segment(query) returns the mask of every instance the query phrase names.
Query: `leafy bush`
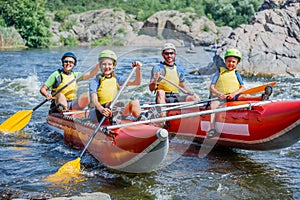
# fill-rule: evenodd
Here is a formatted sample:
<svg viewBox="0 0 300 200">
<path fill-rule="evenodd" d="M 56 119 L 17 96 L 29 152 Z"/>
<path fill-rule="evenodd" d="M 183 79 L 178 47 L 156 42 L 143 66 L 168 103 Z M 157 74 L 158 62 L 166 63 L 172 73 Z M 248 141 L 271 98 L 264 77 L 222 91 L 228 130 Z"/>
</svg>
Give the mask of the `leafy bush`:
<svg viewBox="0 0 300 200">
<path fill-rule="evenodd" d="M 90 45 L 95 46 L 107 46 L 112 44 L 112 40 L 113 40 L 112 36 L 105 36 L 107 37 L 103 37 L 91 43 L 93 44 Z"/>
<path fill-rule="evenodd" d="M 77 46 L 78 44 L 77 39 L 73 36 L 68 36 L 65 38 L 62 36 L 60 36 L 60 43 L 61 41 L 64 45 L 65 46 Z"/>
<path fill-rule="evenodd" d="M 209 32 L 210 30 L 209 26 L 206 24 L 205 23 L 203 30 L 205 32 Z"/>
<path fill-rule="evenodd" d="M 112 0 L 108 1 L 102 0 L 0 0 L 0 8 L 1 12 L 0 21 L 0 26 L 7 27 L 14 26 L 24 40 L 26 40 L 26 45 L 30 47 L 48 47 L 51 34 L 49 30 L 50 26 L 50 19 L 47 18 L 47 12 L 55 12 L 54 20 L 60 22 L 68 21 L 61 26 L 60 30 L 66 31 L 71 29 L 75 22 L 67 20 L 69 15 L 75 13 L 98 9 L 111 8 L 115 11 L 123 10 L 128 14 L 136 15 L 138 20 L 144 21 L 156 12 L 164 10 L 179 10 L 183 12 L 197 13 L 183 22 L 189 26 L 196 17 L 205 16 L 214 21 L 217 26 L 230 26 L 234 28 L 242 24 L 249 24 L 253 15 L 258 9 L 264 0 L 224 0 L 220 1 L 212 0 L 140 0 Z M 111 43 L 110 38 L 106 37 L 98 41 L 94 41 L 96 45 L 101 44 Z M 72 43 L 70 38 L 67 43 Z"/>
<path fill-rule="evenodd" d="M 117 30 L 117 33 L 122 34 L 126 34 L 127 32 L 125 28 L 121 28 Z"/>
<path fill-rule="evenodd" d="M 65 21 L 70 13 L 70 11 L 63 9 L 65 10 L 59 10 L 55 12 L 54 20 L 58 22 L 64 22 L 64 19 Z"/>
<path fill-rule="evenodd" d="M 46 0 L 34 0 L 36 1 L 28 0 L 16 0 L 6 1 L 2 0 L 1 3 L 2 16 L 7 26 L 14 26 L 20 34 L 22 38 L 26 40 L 26 46 L 31 47 L 47 47 L 49 42 L 49 38 L 51 37 L 51 33 L 49 30 L 50 25 L 50 21 L 46 17 L 45 4 Z"/>
<path fill-rule="evenodd" d="M 60 31 L 67 31 L 71 30 L 74 25 L 76 25 L 76 20 L 74 19 L 70 19 L 72 20 L 67 20 L 62 23 L 59 28 Z"/>
</svg>

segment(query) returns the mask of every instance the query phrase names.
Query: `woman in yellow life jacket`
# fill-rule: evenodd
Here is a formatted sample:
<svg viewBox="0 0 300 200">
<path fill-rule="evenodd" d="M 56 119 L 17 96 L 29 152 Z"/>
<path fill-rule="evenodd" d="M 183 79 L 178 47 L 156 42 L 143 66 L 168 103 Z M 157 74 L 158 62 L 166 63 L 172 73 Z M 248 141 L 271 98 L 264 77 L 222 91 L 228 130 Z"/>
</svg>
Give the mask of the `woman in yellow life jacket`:
<svg viewBox="0 0 300 200">
<path fill-rule="evenodd" d="M 216 109 L 222 102 L 226 101 L 249 100 L 268 100 L 270 95 L 272 94 L 272 87 L 268 85 L 265 89 L 265 93 L 260 96 L 254 96 L 247 94 L 239 94 L 245 89 L 243 81 L 241 76 L 236 69 L 238 64 L 242 58 L 242 55 L 240 51 L 236 49 L 228 49 L 224 55 L 225 63 L 225 67 L 219 67 L 219 69 L 214 76 L 211 83 L 210 87 L 211 97 L 219 97 L 220 100 L 216 100 L 211 102 L 211 109 Z M 211 122 L 210 129 L 207 133 L 208 136 L 211 137 L 218 135 L 218 131 L 216 130 L 215 123 L 215 114 L 211 114 Z"/>
<path fill-rule="evenodd" d="M 75 81 L 64 89 L 54 97 L 52 95 L 61 88 L 77 77 L 81 77 L 77 81 L 86 80 L 96 75 L 99 70 L 97 66 L 89 72 L 83 75 L 79 72 L 74 72 L 73 69 L 77 63 L 77 59 L 76 55 L 72 52 L 67 52 L 61 57 L 62 66 L 63 68 L 55 71 L 49 76 L 47 80 L 40 89 L 40 93 L 44 96 L 49 100 L 52 100 L 50 107 L 50 112 L 60 112 L 67 111 L 70 109 L 79 109 L 82 107 L 78 105 L 77 96 L 77 84 Z M 51 88 L 51 93 L 48 93 L 47 90 Z"/>
<path fill-rule="evenodd" d="M 166 43 L 162 49 L 162 57 L 164 58 L 164 62 L 159 63 L 158 65 L 153 67 L 149 87 L 150 91 L 156 91 L 156 103 L 170 103 L 188 101 L 193 101 L 200 100 L 200 98 L 186 86 L 185 79 L 185 73 L 182 67 L 175 64 L 176 52 L 176 48 L 174 44 L 170 43 Z M 185 89 L 189 94 L 179 96 L 179 92 L 179 87 Z M 171 84 L 167 81 L 160 78 L 160 75 L 164 76 L 168 80 L 174 83 L 179 86 L 177 87 Z"/>
<path fill-rule="evenodd" d="M 117 94 L 120 87 L 126 80 L 126 78 L 122 76 L 117 76 L 114 72 L 116 67 L 117 61 L 117 55 L 113 51 L 109 50 L 104 50 L 99 54 L 97 68 L 100 68 L 101 72 L 95 79 L 91 80 L 89 90 L 91 96 L 91 100 L 95 107 L 95 109 L 92 109 L 90 113 L 91 120 L 95 122 L 100 121 L 103 116 L 110 118 L 112 117 L 112 111 L 109 107 L 109 105 Z M 141 109 L 140 105 L 139 100 L 133 100 L 128 103 L 125 107 L 123 112 L 123 116 L 127 116 L 131 114 L 137 119 L 141 113 Z M 140 85 L 141 81 L 141 75 L 140 68 L 142 65 L 140 62 L 136 61 L 132 63 L 132 67 L 136 67 L 136 75 L 134 80 L 129 80 L 127 84 L 129 86 L 133 86 Z"/>
</svg>

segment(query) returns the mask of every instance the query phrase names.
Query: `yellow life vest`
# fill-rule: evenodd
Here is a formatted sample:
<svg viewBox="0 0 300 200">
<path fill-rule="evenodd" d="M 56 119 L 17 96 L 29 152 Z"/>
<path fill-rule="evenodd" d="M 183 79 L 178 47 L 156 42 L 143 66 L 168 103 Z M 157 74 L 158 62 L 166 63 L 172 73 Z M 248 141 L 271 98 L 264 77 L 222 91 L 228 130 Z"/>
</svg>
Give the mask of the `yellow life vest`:
<svg viewBox="0 0 300 200">
<path fill-rule="evenodd" d="M 165 70 L 165 78 L 174 83 L 178 85 L 179 85 L 180 81 L 179 79 L 176 65 L 175 64 L 173 68 L 172 68 L 164 66 Z M 171 84 L 164 80 L 162 80 L 158 82 L 157 90 L 158 89 L 164 90 L 167 93 L 179 93 L 179 88 Z"/>
<path fill-rule="evenodd" d="M 77 98 L 77 94 L 78 86 L 76 82 L 77 81 L 73 81 L 73 82 L 61 91 L 60 93 L 64 94 L 67 100 L 73 100 Z M 74 79 L 75 79 L 75 74 L 73 73 L 68 74 L 62 73 L 60 73 L 61 79 L 61 83 L 56 87 L 52 87 L 52 94 L 53 94 L 61 88 L 67 84 Z M 53 97 L 55 100 L 57 95 Z"/>
<path fill-rule="evenodd" d="M 221 67 L 220 70 L 220 74 L 218 79 L 215 85 L 215 88 L 220 92 L 224 94 L 229 94 L 236 91 L 240 88 L 240 84 L 236 75 L 236 70 L 228 70 L 224 67 Z"/>
<path fill-rule="evenodd" d="M 98 89 L 97 90 L 98 101 L 100 104 L 104 104 L 113 101 L 113 100 L 116 95 L 118 91 L 118 87 L 117 80 L 115 76 L 113 76 L 110 78 L 105 78 L 101 76 L 99 76 L 100 85 Z"/>
</svg>

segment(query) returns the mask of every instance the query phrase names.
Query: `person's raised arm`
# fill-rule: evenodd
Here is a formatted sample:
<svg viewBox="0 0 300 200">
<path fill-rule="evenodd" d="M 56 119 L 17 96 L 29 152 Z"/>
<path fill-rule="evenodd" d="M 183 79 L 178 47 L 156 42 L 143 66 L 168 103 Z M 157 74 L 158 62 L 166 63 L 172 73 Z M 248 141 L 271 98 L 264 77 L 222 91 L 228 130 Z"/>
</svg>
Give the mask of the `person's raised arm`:
<svg viewBox="0 0 300 200">
<path fill-rule="evenodd" d="M 140 68 L 142 67 L 142 63 L 138 61 L 136 61 L 132 63 L 132 67 L 136 67 L 136 76 L 134 80 L 132 81 L 128 81 L 127 86 L 133 86 L 140 85 L 141 83 L 141 81 L 142 77 Z"/>
<path fill-rule="evenodd" d="M 100 63 L 96 64 L 96 66 L 90 71 L 84 74 L 83 74 L 82 78 L 83 80 L 87 80 L 93 77 L 99 72 L 100 68 L 100 64 L 98 64 Z"/>
<path fill-rule="evenodd" d="M 149 85 L 149 89 L 151 92 L 155 90 L 156 90 L 158 81 L 161 74 L 160 70 L 157 66 L 153 68 L 152 71 L 152 75 Z"/>
</svg>

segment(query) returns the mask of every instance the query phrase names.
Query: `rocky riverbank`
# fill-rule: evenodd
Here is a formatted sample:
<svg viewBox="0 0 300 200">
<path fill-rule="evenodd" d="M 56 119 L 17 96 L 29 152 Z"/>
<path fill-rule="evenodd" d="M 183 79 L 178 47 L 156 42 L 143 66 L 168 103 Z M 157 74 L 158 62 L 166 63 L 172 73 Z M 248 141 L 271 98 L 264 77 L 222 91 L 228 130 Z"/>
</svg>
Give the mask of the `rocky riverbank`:
<svg viewBox="0 0 300 200">
<path fill-rule="evenodd" d="M 57 23 L 53 24 L 52 28 L 53 36 L 52 40 L 58 42 L 61 37 L 67 38 L 69 36 L 77 38 L 81 45 L 91 45 L 91 43 L 104 37 L 111 36 L 114 43 L 129 46 L 161 46 L 166 40 L 174 43 L 178 46 L 188 46 L 192 43 L 197 46 L 212 46 L 218 41 L 218 49 L 217 54 L 221 56 L 227 48 L 238 48 L 244 54 L 239 69 L 243 75 L 256 75 L 267 76 L 280 75 L 292 77 L 300 75 L 300 68 L 296 63 L 300 62 L 300 0 L 289 0 L 285 1 L 279 0 L 266 0 L 259 10 L 253 18 L 253 24 L 249 25 L 242 25 L 234 30 L 229 27 L 218 27 L 206 17 L 197 18 L 194 13 L 182 13 L 178 11 L 163 11 L 155 13 L 144 22 L 136 21 L 136 17 L 132 15 L 127 15 L 122 11 L 115 11 L 111 9 L 96 10 L 70 16 L 68 20 L 75 23 L 69 31 L 61 32 L 59 28 L 61 24 Z"/>
</svg>

